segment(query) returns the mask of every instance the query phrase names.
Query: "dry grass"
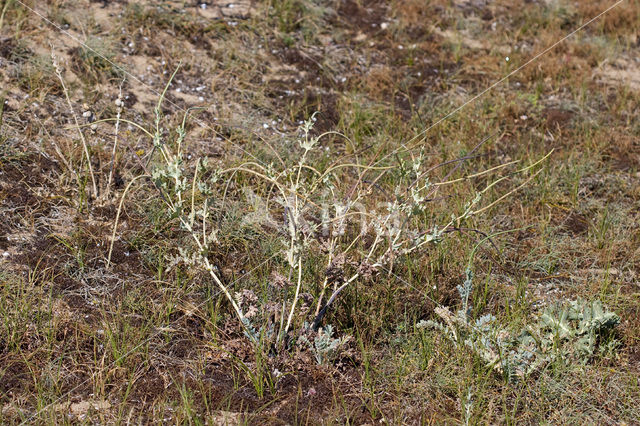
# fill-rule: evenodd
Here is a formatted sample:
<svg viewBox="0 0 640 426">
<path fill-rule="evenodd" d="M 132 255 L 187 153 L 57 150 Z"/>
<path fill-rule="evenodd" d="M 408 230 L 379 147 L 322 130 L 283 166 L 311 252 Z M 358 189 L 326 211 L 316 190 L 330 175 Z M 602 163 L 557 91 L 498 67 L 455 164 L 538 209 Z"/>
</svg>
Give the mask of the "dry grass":
<svg viewBox="0 0 640 426">
<path fill-rule="evenodd" d="M 640 214 L 640 147 L 638 65 L 638 1 L 626 1 L 437 126 L 431 125 L 614 3 L 610 2 L 342 1 L 272 0 L 234 11 L 211 0 L 205 10 L 187 2 L 97 2 L 81 0 L 43 2 L 3 0 L 0 36 L 1 116 L 0 129 L 0 423 L 248 423 L 252 424 L 335 423 L 635 423 L 638 418 L 640 355 Z M 325 151 L 312 158 L 314 168 L 324 169 L 336 161 L 392 167 L 392 171 L 345 172 L 338 183 L 370 191 L 362 205 L 372 212 L 405 183 L 400 164 L 414 162 L 421 150 L 432 182 L 453 180 L 517 160 L 527 166 L 554 150 L 538 175 L 504 200 L 447 233 L 441 243 L 389 263 L 390 273 L 379 272 L 346 288 L 322 321 L 350 339 L 329 362 L 319 366 L 308 346 L 252 347 L 218 286 L 205 271 L 172 261 L 190 242 L 150 181 L 140 178 L 129 189 L 121 209 L 110 265 L 107 260 L 113 227 L 125 187 L 160 163 L 152 142 L 135 125 L 155 129 L 155 105 L 172 72 L 179 69 L 160 109 L 162 138 L 174 139 L 186 109 L 195 107 L 185 125 L 184 166 L 190 171 L 201 156 L 218 166 L 297 164 L 297 126 L 318 110 L 315 132 L 338 131 L 322 140 Z M 421 320 L 435 319 L 435 306 L 460 307 L 456 286 L 462 282 L 470 254 L 485 235 L 497 235 L 480 245 L 474 257 L 475 285 L 471 300 L 473 318 L 492 312 L 511 332 L 518 330 L 545 306 L 558 300 L 599 299 L 623 319 L 615 334 L 620 345 L 583 363 L 551 363 L 524 380 L 509 383 L 470 351 L 459 348 L 435 331 L 414 327 Z M 265 304 L 278 298 L 271 273 L 286 264 L 272 224 L 251 224 L 267 199 L 277 221 L 281 221 L 271 186 L 262 179 L 240 174 L 227 181 L 225 202 L 212 219 L 218 228 L 219 243 L 207 253 L 222 283 L 235 293 L 248 288 Z M 425 230 L 446 222 L 497 177 L 491 174 L 440 187 L 412 224 Z M 320 249 L 309 248 L 301 277 L 311 319 L 325 278 L 333 276 Z M 485 206 L 526 182 L 530 174 L 514 174 L 486 192 Z M 113 163 L 114 121 L 121 107 L 117 151 Z M 62 85 L 51 61 L 52 49 L 61 66 Z M 283 313 L 274 307 L 266 321 L 278 323 Z M 303 313 L 292 322 L 301 331 Z M 439 165 L 468 155 L 466 161 Z M 356 250 L 372 243 L 365 237 Z"/>
</svg>

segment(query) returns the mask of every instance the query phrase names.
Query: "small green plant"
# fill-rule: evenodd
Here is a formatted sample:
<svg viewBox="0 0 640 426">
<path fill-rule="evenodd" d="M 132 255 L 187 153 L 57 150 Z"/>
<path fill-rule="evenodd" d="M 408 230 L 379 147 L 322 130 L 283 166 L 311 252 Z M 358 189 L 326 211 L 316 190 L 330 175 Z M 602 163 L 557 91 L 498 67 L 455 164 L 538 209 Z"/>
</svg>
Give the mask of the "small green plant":
<svg viewBox="0 0 640 426">
<path fill-rule="evenodd" d="M 305 5 L 303 1 L 299 0 L 272 0 L 271 5 L 273 7 L 274 15 L 278 21 L 278 29 L 284 33 L 289 33 L 295 31 L 303 20 Z"/>
<path fill-rule="evenodd" d="M 599 353 L 614 349 L 617 344 L 613 334 L 614 329 L 620 322 L 618 315 L 605 309 L 600 301 L 588 301 L 580 300 L 554 304 L 547 307 L 528 325 L 517 334 L 513 334 L 491 314 L 485 315 L 474 321 L 471 320 L 468 302 L 472 289 L 473 274 L 468 268 L 465 283 L 457 287 L 462 301 L 462 306 L 455 315 L 446 307 L 439 307 L 434 310 L 443 322 L 421 321 L 417 326 L 437 329 L 457 346 L 465 346 L 478 356 L 486 361 L 488 365 L 506 376 L 510 380 L 525 377 L 539 370 L 545 365 L 559 361 L 565 363 L 586 363 Z"/>
<path fill-rule="evenodd" d="M 334 360 L 334 358 L 338 355 L 340 348 L 344 346 L 351 338 L 348 336 L 337 338 L 333 338 L 333 326 L 329 324 L 323 328 L 319 329 L 313 340 L 313 344 L 304 334 L 299 339 L 300 343 L 307 345 L 313 354 L 318 364 L 326 364 Z"/>
</svg>

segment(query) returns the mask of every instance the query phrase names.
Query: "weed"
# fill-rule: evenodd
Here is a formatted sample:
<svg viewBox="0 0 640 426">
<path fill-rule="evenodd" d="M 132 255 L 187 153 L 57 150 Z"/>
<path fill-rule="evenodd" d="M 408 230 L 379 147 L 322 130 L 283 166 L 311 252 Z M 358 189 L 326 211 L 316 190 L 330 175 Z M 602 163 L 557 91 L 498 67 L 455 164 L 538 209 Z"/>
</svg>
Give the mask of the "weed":
<svg viewBox="0 0 640 426">
<path fill-rule="evenodd" d="M 545 365 L 560 362 L 586 363 L 599 353 L 610 353 L 619 344 L 615 341 L 613 330 L 620 322 L 618 315 L 603 308 L 600 301 L 589 302 L 582 300 L 555 304 L 545 308 L 532 322 L 514 335 L 492 315 L 488 313 L 474 321 L 471 321 L 468 300 L 472 290 L 472 273 L 469 268 L 464 284 L 457 287 L 462 303 L 461 309 L 454 315 L 445 307 L 436 307 L 436 313 L 445 322 L 441 323 L 430 321 L 421 322 L 418 326 L 434 328 L 441 331 L 445 336 L 459 347 L 465 346 L 487 362 L 488 366 L 497 370 L 510 380 L 526 377 L 541 370 Z"/>
<path fill-rule="evenodd" d="M 312 343 L 305 335 L 302 335 L 299 340 L 302 344 L 307 345 L 312 352 L 318 364 L 325 364 L 332 361 L 339 353 L 340 348 L 349 341 L 349 337 L 336 338 L 332 337 L 333 333 L 333 328 L 330 324 L 322 328 L 319 329 Z"/>
<path fill-rule="evenodd" d="M 190 184 L 184 167 L 183 150 L 186 116 L 176 131 L 176 140 L 170 144 L 163 140 L 159 112 L 161 98 L 156 109 L 156 132 L 145 131 L 153 140 L 154 148 L 162 158 L 162 166 L 155 168 L 151 176 L 167 205 L 169 216 L 178 220 L 182 229 L 191 235 L 194 246 L 190 251 L 185 247 L 179 249 L 180 259 L 188 265 L 198 265 L 209 273 L 229 302 L 251 341 L 257 342 L 259 334 L 264 332 L 273 336 L 277 345 L 285 342 L 294 321 L 303 291 L 303 272 L 307 265 L 307 259 L 323 255 L 326 271 L 316 301 L 315 317 L 312 322 L 312 330 L 318 330 L 327 311 L 344 289 L 358 279 L 371 279 L 381 266 L 389 264 L 398 256 L 409 256 L 426 245 L 439 242 L 446 233 L 457 227 L 466 219 L 488 209 L 515 191 L 511 191 L 484 207 L 476 207 L 486 192 L 505 178 L 500 178 L 488 185 L 465 205 L 461 214 L 453 216 L 446 225 L 423 231 L 411 228 L 414 218 L 424 214 L 426 200 L 433 186 L 422 169 L 423 155 L 414 156 L 409 163 L 401 159 L 398 171 L 405 186 L 395 187 L 395 198 L 392 202 L 382 203 L 378 209 L 366 211 L 362 203 L 370 192 L 370 188 L 360 188 L 363 174 L 376 168 L 354 163 L 333 163 L 323 171 L 307 164 L 324 137 L 333 132 L 312 136 L 314 117 L 304 123 L 300 130 L 298 142 L 301 150 L 297 163 L 289 166 L 279 157 L 282 168 L 276 169 L 273 164 L 265 166 L 252 161 L 226 169 L 210 167 L 207 159 L 199 160 Z M 221 209 L 233 181 L 222 179 L 228 175 L 232 177 L 242 174 L 260 180 L 274 188 L 265 203 L 253 205 L 266 208 L 253 216 L 253 225 L 276 227 L 283 251 L 282 255 L 289 267 L 284 276 L 293 281 L 294 292 L 289 301 L 282 300 L 281 322 L 276 331 L 267 328 L 275 325 L 254 327 L 253 322 L 259 310 L 254 303 L 241 303 L 222 281 L 208 255 L 220 242 L 218 225 L 213 221 L 213 209 Z M 509 163 L 461 178 L 436 184 L 434 188 L 486 175 L 506 167 Z M 350 169 L 360 175 L 360 181 L 348 186 L 342 185 L 344 172 Z M 281 220 L 274 218 L 270 205 L 282 209 Z M 539 164 L 541 160 L 517 172 L 524 172 Z M 196 199 L 200 200 L 201 206 L 196 209 Z M 377 167 L 383 172 L 391 167 Z M 277 288 L 283 284 L 273 283 Z"/>
</svg>

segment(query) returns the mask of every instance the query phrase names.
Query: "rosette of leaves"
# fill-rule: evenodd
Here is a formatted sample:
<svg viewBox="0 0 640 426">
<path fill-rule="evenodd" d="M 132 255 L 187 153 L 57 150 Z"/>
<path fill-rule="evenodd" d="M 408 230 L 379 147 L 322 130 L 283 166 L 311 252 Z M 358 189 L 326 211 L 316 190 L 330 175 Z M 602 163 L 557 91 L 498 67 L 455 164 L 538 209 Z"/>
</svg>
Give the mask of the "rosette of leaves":
<svg viewBox="0 0 640 426">
<path fill-rule="evenodd" d="M 333 326 L 329 324 L 323 328 L 319 328 L 313 339 L 313 343 L 304 335 L 300 335 L 299 342 L 307 346 L 313 354 L 318 364 L 326 364 L 334 360 L 339 353 L 340 348 L 346 344 L 350 338 L 349 336 L 344 336 L 340 338 L 333 338 Z"/>
<path fill-rule="evenodd" d="M 578 300 L 563 304 L 555 304 L 546 308 L 539 317 L 537 323 L 534 327 L 530 327 L 520 340 L 525 342 L 532 339 L 537 342 L 540 352 L 545 353 L 557 352 L 556 357 L 558 356 L 567 361 L 587 362 L 596 354 L 599 348 L 603 350 L 606 345 L 615 344 L 613 332 L 615 327 L 620 323 L 620 317 L 616 314 L 605 309 L 600 301 L 592 301 Z"/>
<path fill-rule="evenodd" d="M 458 347 L 467 347 L 475 354 L 486 361 L 487 365 L 505 375 L 507 379 L 512 380 L 532 374 L 551 362 L 576 363 L 586 363 L 600 352 L 615 349 L 617 342 L 613 331 L 620 322 L 620 317 L 613 312 L 606 310 L 600 301 L 590 301 L 580 300 L 554 304 L 543 310 L 532 322 L 518 333 L 513 334 L 490 313 L 471 322 L 468 300 L 472 290 L 472 274 L 467 270 L 467 279 L 458 288 L 462 302 L 462 307 L 455 315 L 447 307 L 439 307 L 434 310 L 443 322 L 422 321 L 416 325 L 420 328 L 427 327 L 439 330 Z"/>
</svg>

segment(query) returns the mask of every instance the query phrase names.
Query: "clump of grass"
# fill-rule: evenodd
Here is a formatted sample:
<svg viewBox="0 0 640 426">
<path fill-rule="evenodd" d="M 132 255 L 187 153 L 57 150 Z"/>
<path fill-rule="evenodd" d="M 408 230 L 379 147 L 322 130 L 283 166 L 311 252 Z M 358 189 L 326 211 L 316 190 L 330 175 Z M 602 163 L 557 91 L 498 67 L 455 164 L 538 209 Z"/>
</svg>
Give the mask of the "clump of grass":
<svg viewBox="0 0 640 426">
<path fill-rule="evenodd" d="M 105 78 L 123 78 L 123 72 L 121 68 L 114 65 L 116 51 L 113 43 L 108 39 L 101 37 L 92 36 L 87 38 L 83 45 L 71 51 L 72 59 L 71 66 L 74 72 L 91 82 L 97 82 Z"/>
<path fill-rule="evenodd" d="M 29 21 L 29 12 L 21 3 L 14 0 L 5 0 L 3 3 L 0 13 L 0 28 L 4 28 L 7 26 L 12 25 L 17 35 Z"/>
<path fill-rule="evenodd" d="M 300 24 L 303 20 L 302 16 L 305 9 L 303 0 L 275 0 L 270 3 L 273 8 L 274 17 L 276 15 L 278 22 L 278 29 L 284 33 L 289 33 L 294 31 L 299 28 Z"/>
<path fill-rule="evenodd" d="M 55 337 L 54 331 L 58 325 L 52 311 L 53 307 L 53 299 L 51 295 L 43 285 L 51 277 L 45 269 L 33 268 L 25 277 L 16 275 L 1 267 L 0 272 L 0 280 L 3 284 L 3 288 L 0 292 L 0 317 L 3 319 L 0 326 L 0 352 L 9 353 L 13 352 L 20 353 L 33 345 L 40 344 L 44 347 L 50 347 Z"/>
<path fill-rule="evenodd" d="M 46 96 L 46 94 L 59 95 L 63 93 L 63 89 L 60 81 L 56 78 L 55 71 L 51 58 L 45 55 L 33 55 L 26 58 L 26 60 L 20 62 L 16 68 L 17 79 L 21 88 L 31 96 L 36 94 L 40 97 Z"/>
<path fill-rule="evenodd" d="M 147 33 L 154 32 L 160 30 L 168 30 L 176 33 L 180 36 L 194 42 L 199 42 L 209 46 L 206 36 L 210 33 L 228 32 L 228 27 L 221 21 L 208 22 L 200 20 L 194 19 L 194 15 L 181 13 L 172 6 L 154 2 L 153 6 L 147 6 L 140 3 L 132 2 L 127 4 L 124 13 L 123 19 L 131 33 L 141 31 Z"/>
<path fill-rule="evenodd" d="M 306 0 L 271 0 L 265 3 L 267 13 L 274 23 L 284 44 L 292 48 L 296 43 L 298 38 L 302 38 L 305 43 L 314 43 L 322 24 L 322 20 L 328 15 L 334 13 L 330 5 L 325 2 L 314 2 Z"/>
<path fill-rule="evenodd" d="M 67 102 L 68 107 L 74 119 L 79 137 L 82 143 L 83 150 L 85 157 L 89 177 L 90 177 L 92 186 L 91 187 L 92 191 L 91 194 L 94 198 L 98 196 L 98 189 L 95 176 L 93 169 L 89 147 L 89 146 L 82 130 L 79 124 L 78 116 L 74 110 L 73 105 L 62 75 L 63 71 L 56 56 L 52 50 L 51 57 L 53 69 L 62 88 L 63 93 Z M 79 187 L 81 186 L 79 182 Z"/>
</svg>

